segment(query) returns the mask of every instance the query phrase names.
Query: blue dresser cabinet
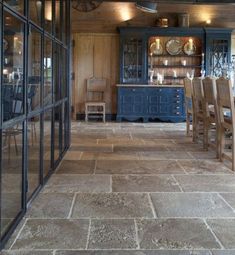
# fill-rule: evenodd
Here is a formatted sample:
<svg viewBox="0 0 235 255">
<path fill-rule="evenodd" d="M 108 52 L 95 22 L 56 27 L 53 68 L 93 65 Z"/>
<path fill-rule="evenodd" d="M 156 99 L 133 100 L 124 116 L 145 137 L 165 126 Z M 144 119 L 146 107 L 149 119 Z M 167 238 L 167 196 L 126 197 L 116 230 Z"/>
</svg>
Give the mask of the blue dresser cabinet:
<svg viewBox="0 0 235 255">
<path fill-rule="evenodd" d="M 184 91 L 182 87 L 167 86 L 135 85 L 118 85 L 118 106 L 117 121 L 127 120 L 132 121 L 140 119 L 147 123 L 151 119 L 165 121 L 180 122 L 185 120 L 184 101 Z"/>
</svg>

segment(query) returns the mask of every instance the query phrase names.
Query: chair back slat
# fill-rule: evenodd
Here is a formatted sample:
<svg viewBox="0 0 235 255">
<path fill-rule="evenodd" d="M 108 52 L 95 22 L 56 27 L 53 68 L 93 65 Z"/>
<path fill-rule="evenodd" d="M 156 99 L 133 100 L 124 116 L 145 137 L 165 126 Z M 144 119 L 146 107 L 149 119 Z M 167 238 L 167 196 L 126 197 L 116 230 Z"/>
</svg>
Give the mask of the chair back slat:
<svg viewBox="0 0 235 255">
<path fill-rule="evenodd" d="M 87 92 L 105 92 L 107 84 L 107 83 L 106 79 L 101 78 L 97 78 L 93 77 L 89 79 L 87 79 Z"/>
<path fill-rule="evenodd" d="M 202 85 L 202 79 L 198 78 L 194 78 L 192 82 L 193 92 L 194 109 L 195 108 L 194 110 L 197 112 L 203 111 L 204 103 L 204 97 Z"/>
<path fill-rule="evenodd" d="M 190 98 L 192 98 L 192 83 L 190 79 L 186 78 L 184 80 L 184 87 L 185 97 Z"/>
<path fill-rule="evenodd" d="M 230 80 L 223 77 L 220 78 L 216 80 L 217 97 L 218 107 L 220 115 L 221 121 L 224 122 L 224 109 L 228 109 L 230 111 L 229 116 L 231 119 L 233 127 L 235 124 L 235 118 L 234 99 L 231 82 Z"/>
</svg>

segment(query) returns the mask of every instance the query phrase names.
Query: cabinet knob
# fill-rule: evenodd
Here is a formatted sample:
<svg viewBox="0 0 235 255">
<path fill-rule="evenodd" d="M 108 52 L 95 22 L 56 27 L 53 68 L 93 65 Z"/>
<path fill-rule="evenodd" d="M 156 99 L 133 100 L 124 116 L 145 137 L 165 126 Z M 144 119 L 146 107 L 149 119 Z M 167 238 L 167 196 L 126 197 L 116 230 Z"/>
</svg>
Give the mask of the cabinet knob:
<svg viewBox="0 0 235 255">
<path fill-rule="evenodd" d="M 181 107 L 177 106 L 176 109 L 179 109 Z"/>
<path fill-rule="evenodd" d="M 137 91 L 135 90 L 137 89 L 132 89 L 133 92 Z"/>
<path fill-rule="evenodd" d="M 177 95 L 176 94 L 176 98 L 179 98 L 181 96 Z"/>
</svg>

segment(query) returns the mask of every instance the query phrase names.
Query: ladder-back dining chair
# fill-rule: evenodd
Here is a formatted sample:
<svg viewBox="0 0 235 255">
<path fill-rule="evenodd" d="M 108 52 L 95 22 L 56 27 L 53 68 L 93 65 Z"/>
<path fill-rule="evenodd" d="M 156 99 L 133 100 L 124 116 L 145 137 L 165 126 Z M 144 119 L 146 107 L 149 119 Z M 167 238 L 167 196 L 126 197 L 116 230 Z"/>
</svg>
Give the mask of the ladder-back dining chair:
<svg viewBox="0 0 235 255">
<path fill-rule="evenodd" d="M 194 119 L 193 114 L 193 101 L 192 96 L 193 98 L 192 81 L 190 79 L 186 78 L 184 80 L 184 85 L 185 103 L 186 121 L 186 134 L 189 135 L 190 135 L 190 126 L 192 126 L 192 131 L 193 129 L 193 123 Z"/>
<path fill-rule="evenodd" d="M 235 168 L 235 117 L 234 98 L 232 88 L 231 81 L 223 77 L 220 78 L 216 80 L 217 96 L 218 109 L 220 121 L 219 140 L 220 143 L 219 154 L 220 161 L 222 161 L 224 157 L 232 161 L 232 169 L 234 172 Z M 225 137 L 226 131 L 228 131 L 233 134 L 232 135 L 232 156 L 225 152 Z"/>
<path fill-rule="evenodd" d="M 211 77 L 206 77 L 206 78 L 202 80 L 203 85 L 203 89 L 204 99 L 205 108 L 204 133 L 204 142 L 205 150 L 206 148 L 208 151 L 209 142 L 211 146 L 215 145 L 217 159 L 219 156 L 219 138 L 219 124 L 220 124 L 218 111 L 217 100 L 216 84 L 215 79 L 209 78 Z M 209 138 L 209 131 L 214 128 L 216 129 L 215 142 L 215 144 L 211 143 L 211 142 Z"/>
<path fill-rule="evenodd" d="M 204 110 L 205 105 L 204 102 L 204 98 L 202 84 L 202 79 L 200 78 L 194 78 L 192 82 L 193 92 L 193 99 L 194 117 L 193 138 L 193 140 L 194 142 L 198 140 L 201 129 L 200 131 L 201 126 L 204 126 L 204 114 L 205 108 Z"/>
<path fill-rule="evenodd" d="M 85 121 L 88 121 L 89 117 L 98 117 L 102 116 L 103 122 L 105 122 L 106 103 L 105 102 L 105 94 L 107 87 L 107 80 L 103 78 L 97 78 L 93 77 L 88 79 L 87 78 L 86 91 L 85 114 Z"/>
</svg>

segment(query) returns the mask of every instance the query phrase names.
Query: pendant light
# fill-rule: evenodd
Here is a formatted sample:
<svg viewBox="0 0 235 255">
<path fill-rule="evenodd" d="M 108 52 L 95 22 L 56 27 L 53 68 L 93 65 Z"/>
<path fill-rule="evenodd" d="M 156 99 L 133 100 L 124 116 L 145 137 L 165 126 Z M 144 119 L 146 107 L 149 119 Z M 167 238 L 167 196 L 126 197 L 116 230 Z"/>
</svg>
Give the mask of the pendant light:
<svg viewBox="0 0 235 255">
<path fill-rule="evenodd" d="M 136 7 L 141 10 L 145 12 L 153 13 L 157 13 L 157 3 L 151 2 L 141 1 L 137 1 L 136 3 Z"/>
</svg>

